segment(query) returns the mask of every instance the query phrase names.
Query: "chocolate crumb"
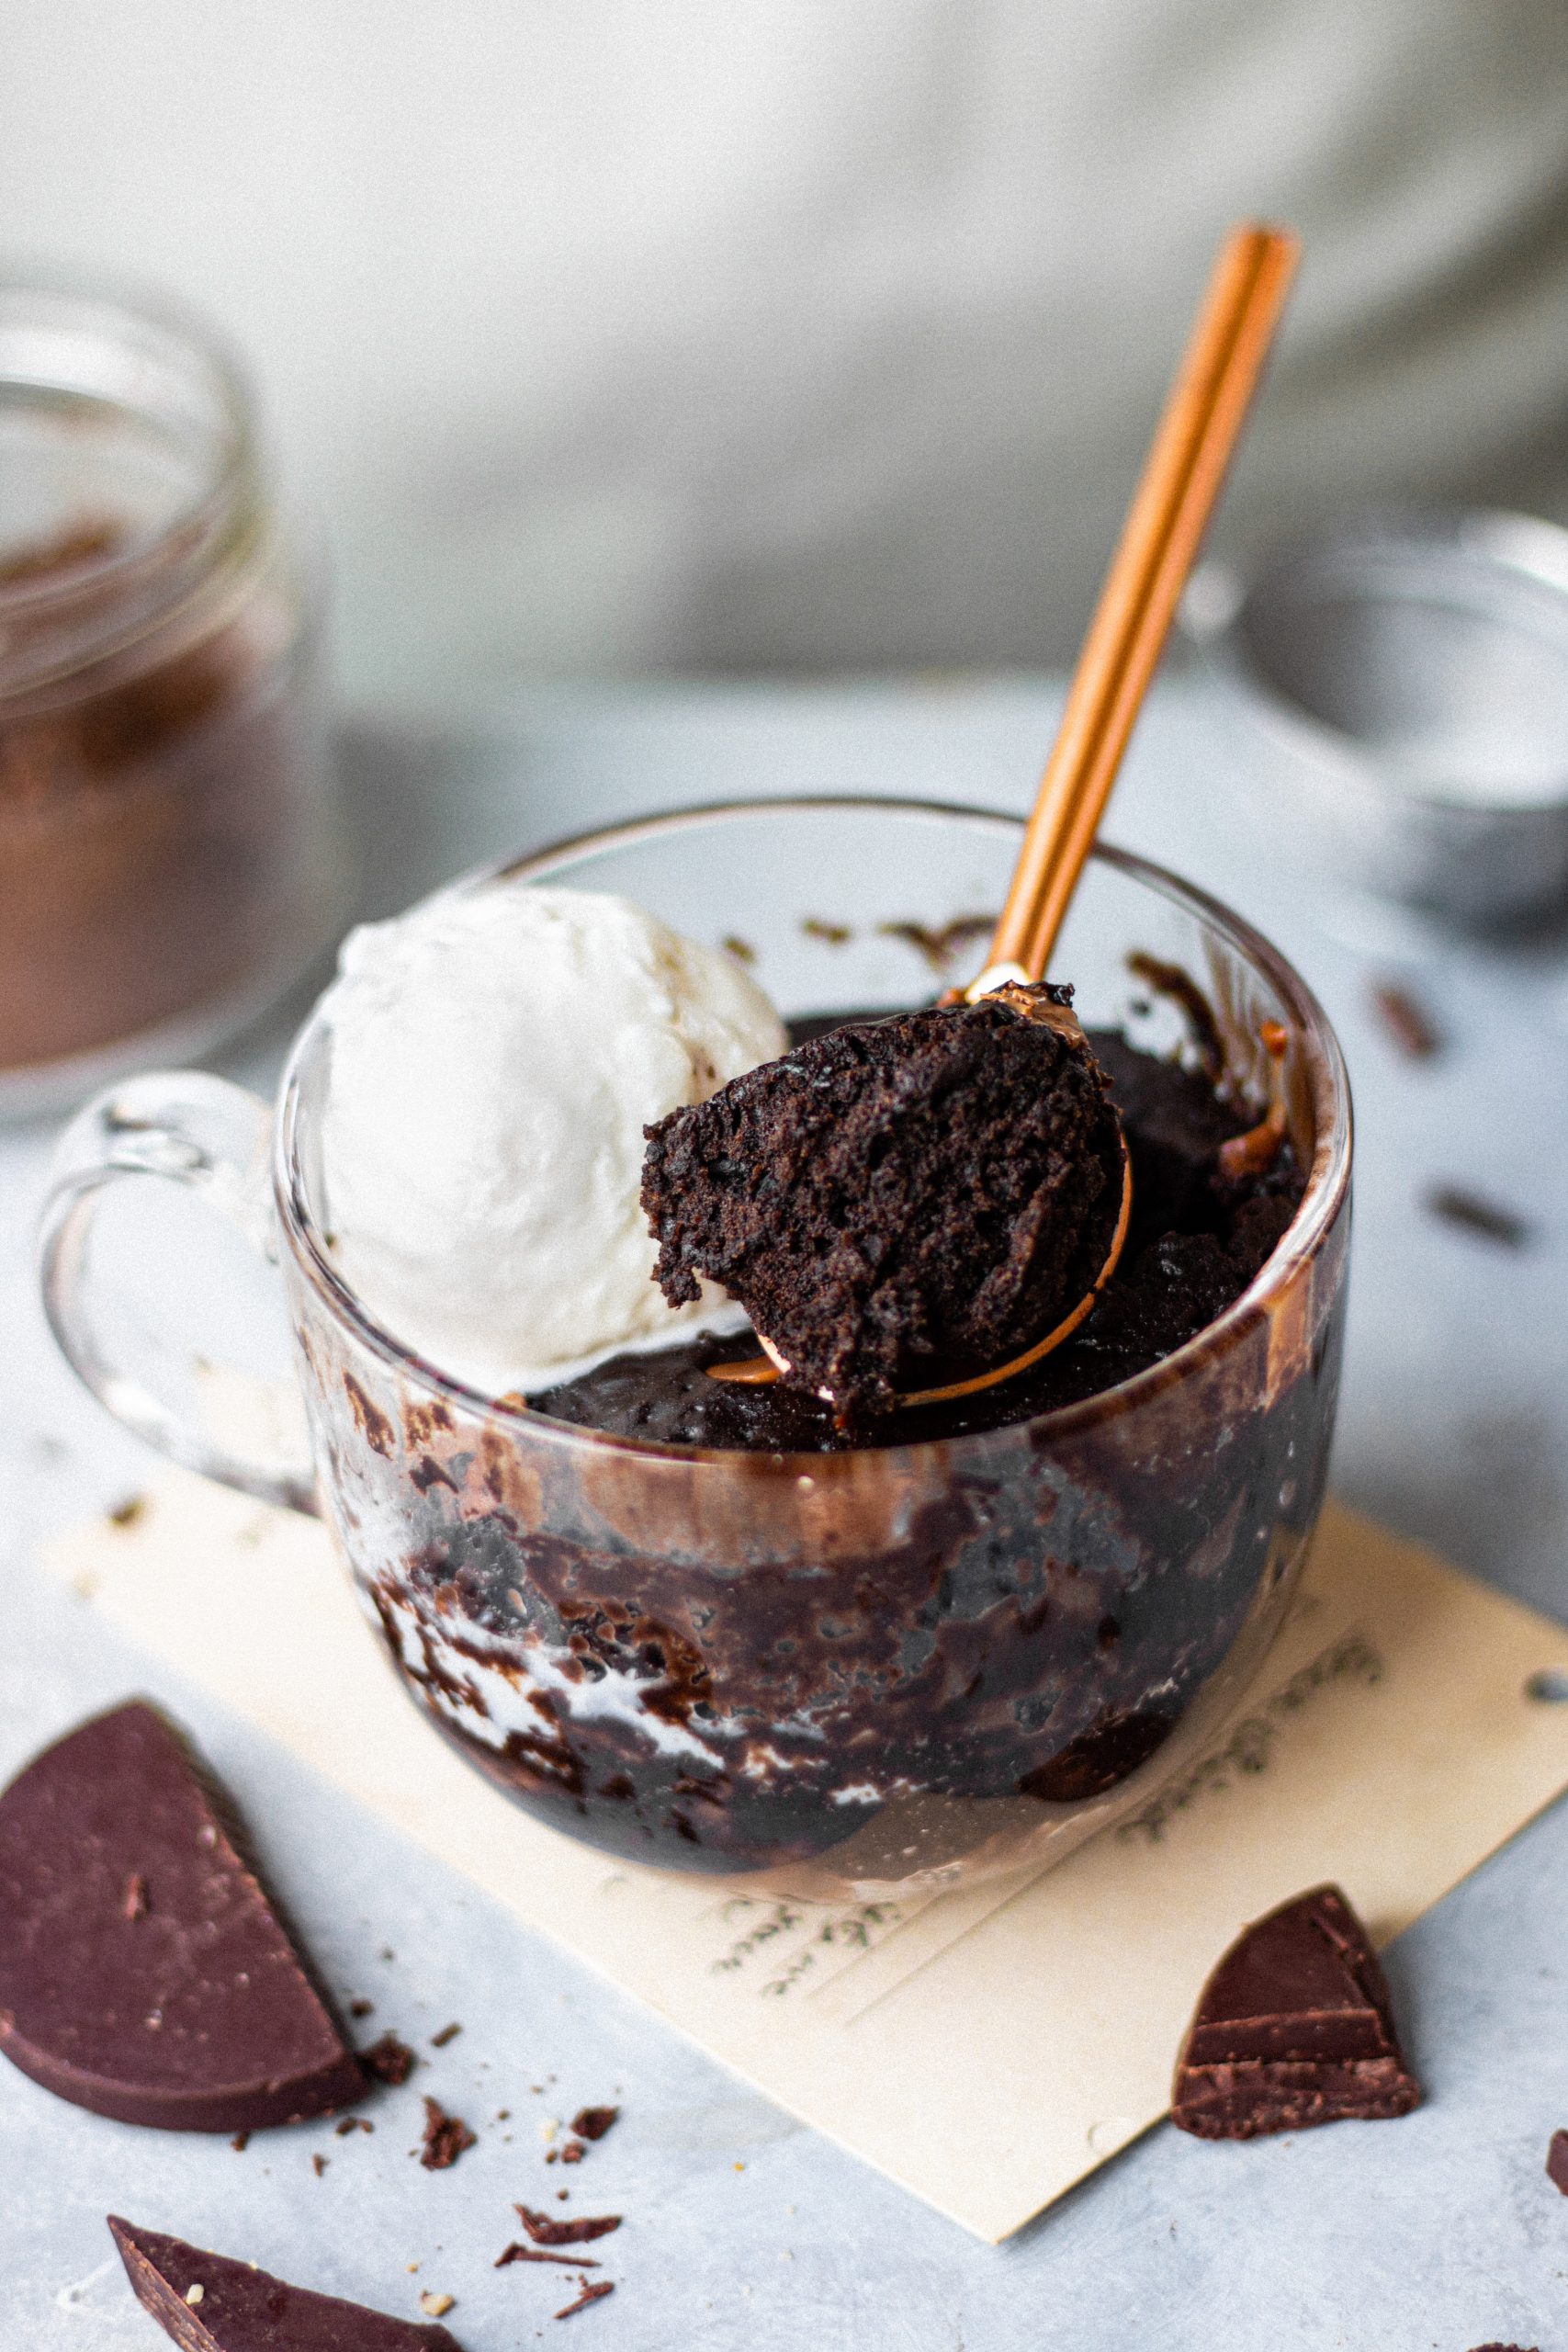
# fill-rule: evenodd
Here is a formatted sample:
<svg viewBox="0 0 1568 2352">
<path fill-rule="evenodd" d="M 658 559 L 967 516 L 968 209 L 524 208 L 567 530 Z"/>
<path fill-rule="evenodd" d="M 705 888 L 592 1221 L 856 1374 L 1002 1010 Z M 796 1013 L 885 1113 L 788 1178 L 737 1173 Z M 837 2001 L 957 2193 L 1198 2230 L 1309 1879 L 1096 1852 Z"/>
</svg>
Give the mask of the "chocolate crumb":
<svg viewBox="0 0 1568 2352">
<path fill-rule="evenodd" d="M 141 1872 L 134 1872 L 127 1879 L 122 1905 L 123 1917 L 130 1922 L 145 1917 L 150 1909 L 150 1905 L 146 1880 Z"/>
<path fill-rule="evenodd" d="M 555 2218 L 518 2204 L 514 2208 L 530 2240 L 536 2245 L 553 2246 L 588 2243 L 613 2233 L 621 2226 L 622 2217 L 617 2215 L 593 2217 Z"/>
<path fill-rule="evenodd" d="M 438 2049 L 446 2047 L 461 2033 L 462 2030 L 460 2023 L 455 2021 L 448 2024 L 431 2037 L 432 2046 Z"/>
<path fill-rule="evenodd" d="M 434 2099 L 427 2096 L 423 2101 L 426 2118 L 420 2160 L 423 2167 L 431 2170 L 450 2168 L 466 2150 L 476 2144 L 476 2136 L 460 2117 L 446 2113 Z"/>
<path fill-rule="evenodd" d="M 575 2165 L 581 2163 L 586 2152 L 585 2144 L 580 2140 L 573 2139 L 569 2141 L 561 2150 L 561 2163 L 569 2165 Z"/>
<path fill-rule="evenodd" d="M 143 1515 L 147 1507 L 146 1498 L 140 1494 L 131 1494 L 107 1513 L 110 1524 L 123 1529 L 134 1525 Z"/>
<path fill-rule="evenodd" d="M 248 2144 L 251 2134 L 248 2131 L 243 2131 L 236 2133 L 231 2141 L 231 2149 L 236 2153 L 243 2153 Z"/>
<path fill-rule="evenodd" d="M 334 2127 L 335 2136 L 344 2137 L 357 2131 L 367 2133 L 373 2132 L 374 2125 L 366 2119 L 352 2115 L 344 2118 Z"/>
<path fill-rule="evenodd" d="M 1530 1239 L 1530 1228 L 1527 1221 L 1516 1213 L 1464 1187 L 1444 1184 L 1428 1188 L 1425 1204 L 1433 1216 L 1513 1250 L 1525 1248 Z"/>
<path fill-rule="evenodd" d="M 727 952 L 743 964 L 750 965 L 756 961 L 757 951 L 748 941 L 737 934 L 729 933 L 723 938 L 721 944 Z"/>
<path fill-rule="evenodd" d="M 1407 989 L 1390 982 L 1377 985 L 1371 992 L 1371 1002 L 1392 1041 L 1409 1058 L 1422 1060 L 1433 1058 L 1441 1049 L 1443 1039 L 1426 1009 Z"/>
<path fill-rule="evenodd" d="M 1514 2344 L 1488 2343 L 1472 2348 L 1472 2352 L 1540 2352 L 1540 2346 L 1526 2347 Z"/>
<path fill-rule="evenodd" d="M 832 945 L 840 945 L 848 943 L 853 936 L 852 928 L 841 923 L 808 916 L 801 921 L 800 928 L 804 935 Z"/>
<path fill-rule="evenodd" d="M 1550 2144 L 1545 2167 L 1549 2177 L 1562 2195 L 1568 2196 L 1568 2131 L 1559 2130 L 1553 2132 Z"/>
<path fill-rule="evenodd" d="M 374 2012 L 374 2003 L 368 1998 L 358 1996 L 349 2002 L 348 2008 L 349 2015 L 353 2019 L 361 2020 Z"/>
<path fill-rule="evenodd" d="M 616 2106 L 585 2107 L 573 2118 L 570 2127 L 572 2132 L 583 2140 L 595 2143 L 604 2138 L 618 2119 L 620 2110 Z"/>
<path fill-rule="evenodd" d="M 585 2281 L 577 2300 L 554 2314 L 556 2320 L 564 2320 L 615 2291 L 614 2282 L 607 2281 L 590 2283 Z"/>
<path fill-rule="evenodd" d="M 525 2246 L 518 2241 L 512 2241 L 492 2267 L 501 2267 L 519 2262 L 536 2264 L 553 2264 L 576 2269 L 593 2268 L 601 2267 L 595 2258 L 548 2252 Z"/>
<path fill-rule="evenodd" d="M 406 2082 L 418 2061 L 413 2051 L 389 2030 L 373 2044 L 358 2052 L 359 2061 L 364 2069 L 378 2080 L 391 2086 L 400 2086 Z"/>
<path fill-rule="evenodd" d="M 324 2175 L 329 2160 L 320 2153 L 312 2154 L 310 2159 L 312 2169 L 317 2178 L 321 2178 Z"/>
</svg>

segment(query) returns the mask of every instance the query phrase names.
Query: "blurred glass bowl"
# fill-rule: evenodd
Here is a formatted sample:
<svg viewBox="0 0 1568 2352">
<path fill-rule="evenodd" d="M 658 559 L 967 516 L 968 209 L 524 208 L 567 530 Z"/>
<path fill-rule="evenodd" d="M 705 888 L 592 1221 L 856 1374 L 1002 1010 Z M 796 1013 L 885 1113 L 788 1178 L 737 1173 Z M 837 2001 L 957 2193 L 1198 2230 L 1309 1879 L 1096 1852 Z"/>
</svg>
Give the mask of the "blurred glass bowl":
<svg viewBox="0 0 1568 2352">
<path fill-rule="evenodd" d="M 1568 908 L 1568 533 L 1551 524 L 1504 513 L 1434 513 L 1364 514 L 1269 552 L 1249 566 L 1206 563 L 1193 578 L 1183 608 L 1184 626 L 1205 657 L 1249 775 L 1248 806 L 1273 842 L 1310 876 L 1427 910 L 1467 928 L 1495 931 L 1530 923 Z"/>
</svg>

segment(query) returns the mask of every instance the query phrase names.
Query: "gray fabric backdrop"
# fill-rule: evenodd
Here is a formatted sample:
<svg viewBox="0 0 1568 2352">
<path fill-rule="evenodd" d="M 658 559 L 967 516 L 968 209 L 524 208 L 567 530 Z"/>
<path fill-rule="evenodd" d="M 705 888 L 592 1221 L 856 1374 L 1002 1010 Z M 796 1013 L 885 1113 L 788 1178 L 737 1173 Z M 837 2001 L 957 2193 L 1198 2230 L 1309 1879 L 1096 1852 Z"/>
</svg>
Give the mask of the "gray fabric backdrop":
<svg viewBox="0 0 1568 2352">
<path fill-rule="evenodd" d="M 1568 514 L 1568 6 L 1559 0 L 0 0 L 0 243 L 19 254 L 152 276 L 212 308 L 252 355 L 294 483 L 324 520 L 339 570 L 340 642 L 352 693 L 429 699 L 511 671 L 1062 662 L 1071 652 L 1163 381 L 1220 229 L 1240 211 L 1277 213 L 1301 224 L 1310 254 L 1278 371 L 1225 526 L 1235 538 L 1362 496 L 1484 497 Z"/>
</svg>

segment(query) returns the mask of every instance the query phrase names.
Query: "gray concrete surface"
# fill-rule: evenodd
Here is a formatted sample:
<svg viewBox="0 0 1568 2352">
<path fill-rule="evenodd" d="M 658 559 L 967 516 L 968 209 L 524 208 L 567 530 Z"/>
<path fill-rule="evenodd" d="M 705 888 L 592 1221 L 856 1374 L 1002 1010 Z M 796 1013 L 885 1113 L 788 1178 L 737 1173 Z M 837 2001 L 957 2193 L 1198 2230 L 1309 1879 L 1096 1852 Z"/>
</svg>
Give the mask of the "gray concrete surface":
<svg viewBox="0 0 1568 2352">
<path fill-rule="evenodd" d="M 422 2286 L 457 2297 L 447 2323 L 468 2352 L 549 2341 L 570 2273 L 491 2264 L 510 2235 L 512 2199 L 540 2203 L 566 2178 L 575 2211 L 621 2211 L 626 2224 L 602 2252 L 617 2293 L 570 2323 L 605 2352 L 795 2352 L 843 2342 L 910 2352 L 1112 2352 L 1134 2344 L 1233 2352 L 1348 2346 L 1359 2352 L 1461 2352 L 1490 2338 L 1568 2352 L 1568 2208 L 1542 2175 L 1547 2136 L 1568 2118 L 1568 1810 L 1553 1810 L 1398 1943 L 1390 1966 L 1429 2103 L 1403 2123 L 1344 2127 L 1250 2148 L 1206 2148 L 1160 2128 L 1001 2250 L 982 2248 L 769 2106 L 175 1679 L 139 1659 L 28 1565 L 40 1533 L 134 1490 L 148 1466 L 56 1362 L 32 1297 L 29 1238 L 51 1138 L 39 1129 L 0 1136 L 0 1772 L 95 1705 L 152 1689 L 188 1722 L 245 1804 L 270 1869 L 335 1986 L 418 2042 L 453 2018 L 465 2028 L 406 2087 L 367 2107 L 376 2132 L 338 2140 L 327 2123 L 229 2144 L 137 2132 L 77 2113 L 0 2068 L 0 2346 L 20 2352 L 130 2352 L 158 2338 L 124 2288 L 101 2218 L 111 2209 L 413 2317 Z M 1485 950 L 1435 939 L 1397 917 L 1306 899 L 1269 852 L 1267 768 L 1238 777 L 1202 688 L 1177 679 L 1147 713 L 1107 831 L 1182 868 L 1269 931 L 1321 992 L 1348 1047 L 1359 1112 L 1358 1236 L 1337 1484 L 1345 1496 L 1560 1618 L 1568 1619 L 1563 1143 L 1568 1136 L 1568 962 L 1558 941 Z M 1027 800 L 1057 696 L 1050 683 L 942 682 L 900 688 L 529 691 L 461 737 L 350 734 L 350 775 L 369 833 L 368 900 L 385 909 L 473 859 L 649 806 L 792 788 L 900 791 L 1019 806 Z M 1443 1179 L 1484 1190 L 1532 1221 L 1531 1246 L 1513 1254 L 1431 1220 L 1421 1196 Z M 1441 1013 L 1450 1046 L 1431 1065 L 1402 1060 L 1367 1007 L 1371 980 L 1401 978 Z M 539 2120 L 618 2098 L 625 2120 L 573 2176 L 545 2168 Z M 447 2175 L 412 2163 L 423 2088 L 482 2125 L 480 2144 Z M 225 1066 L 263 1083 L 282 1044 L 282 1022 Z"/>
</svg>

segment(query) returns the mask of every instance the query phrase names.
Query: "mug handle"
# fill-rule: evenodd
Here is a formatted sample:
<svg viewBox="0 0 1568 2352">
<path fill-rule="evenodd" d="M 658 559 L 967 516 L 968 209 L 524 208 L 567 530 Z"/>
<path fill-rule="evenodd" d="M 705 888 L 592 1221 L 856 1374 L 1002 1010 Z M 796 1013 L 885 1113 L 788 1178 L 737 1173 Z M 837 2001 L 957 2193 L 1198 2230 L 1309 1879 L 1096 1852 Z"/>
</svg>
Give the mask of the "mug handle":
<svg viewBox="0 0 1568 2352">
<path fill-rule="evenodd" d="M 44 1308 L 56 1340 L 79 1377 L 116 1419 L 174 1461 L 264 1501 L 318 1514 L 314 1473 L 302 1430 L 298 1443 L 257 1442 L 242 1449 L 223 1443 L 159 1396 L 133 1361 L 123 1361 L 100 1333 L 88 1254 L 95 1220 L 109 1187 L 130 1178 L 154 1178 L 190 1188 L 216 1209 L 258 1255 L 276 1266 L 276 1227 L 268 1179 L 272 1112 L 266 1103 L 229 1081 L 198 1071 L 142 1075 L 105 1089 L 76 1115 L 61 1136 L 39 1228 L 39 1272 Z M 298 1391 L 289 1386 L 289 1404 L 298 1408 Z"/>
</svg>

